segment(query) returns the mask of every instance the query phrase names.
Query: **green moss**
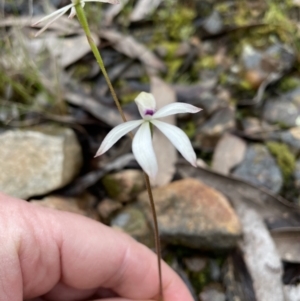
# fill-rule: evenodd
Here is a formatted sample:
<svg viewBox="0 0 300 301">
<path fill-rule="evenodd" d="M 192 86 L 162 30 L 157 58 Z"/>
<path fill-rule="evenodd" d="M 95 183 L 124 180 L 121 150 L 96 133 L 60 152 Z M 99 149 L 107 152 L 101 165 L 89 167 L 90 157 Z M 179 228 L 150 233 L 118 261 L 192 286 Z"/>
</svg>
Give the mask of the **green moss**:
<svg viewBox="0 0 300 301">
<path fill-rule="evenodd" d="M 229 2 L 220 2 L 222 3 L 217 3 L 214 5 L 214 9 L 216 9 L 219 13 L 223 14 L 227 13 L 230 8 L 230 7 L 228 3 Z"/>
<path fill-rule="evenodd" d="M 103 12 L 102 5 L 90 3 L 84 6 L 86 7 L 84 8 L 86 15 L 88 22 L 89 20 L 89 25 L 93 31 L 94 30 L 96 33 L 98 30 L 99 24 L 103 18 Z"/>
<path fill-rule="evenodd" d="M 283 3 L 279 5 L 275 3 L 269 2 L 269 7 L 265 14 L 264 18 L 264 22 L 268 23 L 269 24 L 282 25 L 287 26 L 286 30 L 293 28 L 292 22 L 290 20 L 287 15 L 287 7 L 286 3 Z"/>
<path fill-rule="evenodd" d="M 179 43 L 175 42 L 164 42 L 159 45 L 162 47 L 166 50 L 166 53 L 165 60 L 169 61 L 174 59 L 175 58 L 175 54 L 179 46 Z"/>
<path fill-rule="evenodd" d="M 121 95 L 120 98 L 121 104 L 123 105 L 133 102 L 134 100 L 140 92 L 131 92 L 133 93 L 129 93 L 125 95 Z"/>
<path fill-rule="evenodd" d="M 267 142 L 267 146 L 272 155 L 276 158 L 277 163 L 279 166 L 282 172 L 284 179 L 285 183 L 289 179 L 293 172 L 295 167 L 295 157 L 291 152 L 288 147 L 288 146 L 283 143 L 273 142 Z"/>
<path fill-rule="evenodd" d="M 102 183 L 104 186 L 108 195 L 112 198 L 115 198 L 119 196 L 121 192 L 120 185 L 114 178 L 109 175 L 107 175 L 102 179 Z"/>
<path fill-rule="evenodd" d="M 214 69 L 216 68 L 216 64 L 215 57 L 211 55 L 207 55 L 207 56 L 202 57 L 196 62 L 195 67 L 197 70 L 202 69 Z"/>
<path fill-rule="evenodd" d="M 73 73 L 74 78 L 79 79 L 80 79 L 84 78 L 90 74 L 91 67 L 87 64 L 76 64 L 78 65 L 74 66 Z"/>
<path fill-rule="evenodd" d="M 222 85 L 226 85 L 228 81 L 228 75 L 224 72 L 220 74 L 219 77 L 219 83 Z"/>
<path fill-rule="evenodd" d="M 194 10 L 182 4 L 178 1 L 168 0 L 170 1 L 165 1 L 165 7 L 159 10 L 155 16 L 154 20 L 157 29 L 155 33 L 154 38 L 156 42 L 170 38 L 172 40 L 178 41 L 182 41 L 187 40 L 193 35 L 194 31 L 193 21 L 196 15 Z"/>
<path fill-rule="evenodd" d="M 173 266 L 172 265 L 174 261 L 174 256 L 175 258 L 174 254 L 170 253 L 168 253 L 165 257 L 164 255 L 164 260 L 169 266 Z"/>
<path fill-rule="evenodd" d="M 238 10 L 236 14 L 234 14 L 234 18 L 233 19 L 236 26 L 246 26 L 248 23 L 249 25 L 250 15 L 250 11 L 248 7 L 248 5 L 246 1 L 241 1 L 241 0 L 237 2 Z"/>
<path fill-rule="evenodd" d="M 171 83 L 175 81 L 174 80 L 176 76 L 176 74 L 181 65 L 182 65 L 183 61 L 182 59 L 175 59 L 171 61 L 167 61 L 166 63 L 168 70 L 168 71 L 164 79 L 166 79 L 164 80 Z"/>
<path fill-rule="evenodd" d="M 283 77 L 279 84 L 279 89 L 283 92 L 287 92 L 294 89 L 299 86 L 300 83 L 298 78 L 293 77 L 289 76 L 285 76 L 287 77 Z"/>
<path fill-rule="evenodd" d="M 150 80 L 148 76 L 147 75 L 143 75 L 140 79 L 140 82 L 143 83 L 150 83 Z"/>
<path fill-rule="evenodd" d="M 194 137 L 196 132 L 196 126 L 194 122 L 193 121 L 189 121 L 189 123 L 188 121 L 183 129 L 184 131 L 190 139 Z"/>
<path fill-rule="evenodd" d="M 200 293 L 202 291 L 203 287 L 207 285 L 211 280 L 210 275 L 209 265 L 207 265 L 202 271 L 198 272 L 188 272 L 190 280 L 192 284 L 196 291 L 196 293 Z"/>
<path fill-rule="evenodd" d="M 246 91 L 253 90 L 253 86 L 249 81 L 245 80 L 241 80 L 239 83 L 239 87 L 243 89 L 244 90 L 248 90 Z"/>
</svg>

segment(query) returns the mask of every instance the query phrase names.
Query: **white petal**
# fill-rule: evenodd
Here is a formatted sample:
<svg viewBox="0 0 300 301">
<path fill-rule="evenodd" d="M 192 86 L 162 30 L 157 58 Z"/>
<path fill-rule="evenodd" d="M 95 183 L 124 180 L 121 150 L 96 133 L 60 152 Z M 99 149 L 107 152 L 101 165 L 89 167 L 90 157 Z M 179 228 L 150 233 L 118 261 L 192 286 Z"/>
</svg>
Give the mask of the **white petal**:
<svg viewBox="0 0 300 301">
<path fill-rule="evenodd" d="M 32 26 L 36 26 L 38 24 L 51 18 L 56 16 L 57 15 L 62 15 L 67 11 L 73 6 L 73 4 L 69 4 L 69 5 L 63 7 L 59 9 L 44 17 L 38 21 L 32 24 Z"/>
<path fill-rule="evenodd" d="M 171 115 L 182 113 L 196 113 L 202 110 L 202 109 L 196 107 L 190 104 L 177 102 L 178 103 L 172 103 L 165 106 L 158 110 L 153 116 L 153 118 L 160 118 L 165 117 Z"/>
<path fill-rule="evenodd" d="M 101 155 L 107 151 L 110 148 L 122 137 L 140 125 L 143 121 L 144 120 L 136 120 L 134 121 L 129 121 L 121 124 L 112 129 L 105 138 L 101 144 L 95 156 L 96 157 Z"/>
<path fill-rule="evenodd" d="M 171 142 L 186 160 L 194 166 L 196 167 L 197 166 L 196 161 L 197 160 L 196 155 L 189 139 L 185 133 L 179 128 L 175 126 L 161 121 L 155 120 L 151 120 L 151 123 L 153 123 Z"/>
<path fill-rule="evenodd" d="M 134 155 L 137 161 L 144 171 L 148 174 L 151 179 L 154 179 L 157 173 L 158 168 L 157 163 L 156 157 L 153 149 L 152 140 L 149 122 L 144 122 L 141 126 L 135 135 L 133 140 L 132 149 Z"/>
<path fill-rule="evenodd" d="M 54 18 L 41 29 L 35 34 L 35 37 L 39 36 L 42 33 L 48 28 L 49 28 L 52 23 L 53 23 L 68 11 L 69 8 L 67 8 Z"/>
<path fill-rule="evenodd" d="M 154 96 L 150 93 L 145 92 L 141 92 L 135 99 L 135 101 L 138 107 L 140 113 L 143 118 L 144 118 L 147 111 L 152 111 L 154 114 L 156 107 L 156 102 Z"/>
</svg>

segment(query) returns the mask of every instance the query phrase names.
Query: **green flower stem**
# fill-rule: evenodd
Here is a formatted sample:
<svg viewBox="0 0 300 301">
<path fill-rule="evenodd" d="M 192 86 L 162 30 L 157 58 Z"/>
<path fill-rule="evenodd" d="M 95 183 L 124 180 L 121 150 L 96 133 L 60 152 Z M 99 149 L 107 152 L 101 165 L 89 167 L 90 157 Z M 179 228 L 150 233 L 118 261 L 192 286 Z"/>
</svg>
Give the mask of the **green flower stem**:
<svg viewBox="0 0 300 301">
<path fill-rule="evenodd" d="M 119 112 L 124 122 L 127 122 L 126 118 L 116 94 L 111 82 L 107 73 L 101 56 L 97 46 L 94 41 L 92 37 L 90 29 L 86 18 L 85 13 L 81 5 L 77 3 L 75 7 L 76 11 L 77 17 L 86 35 L 89 44 L 94 55 L 107 83 L 111 93 Z"/>
<path fill-rule="evenodd" d="M 87 39 L 92 51 L 103 74 L 107 83 L 113 98 L 120 114 L 124 122 L 128 121 L 127 120 L 122 109 L 114 89 L 107 73 L 101 56 L 97 46 L 94 41 L 92 37 L 91 33 L 84 11 L 79 1 L 78 0 L 75 7 L 76 11 L 77 17 L 86 35 Z M 157 255 L 157 259 L 159 279 L 159 301 L 163 301 L 163 288 L 162 283 L 161 260 L 161 251 L 158 226 L 157 216 L 152 192 L 150 182 L 148 175 L 144 171 L 145 182 L 150 202 L 154 225 L 155 246 Z M 132 140 L 134 135 L 130 134 Z"/>
</svg>

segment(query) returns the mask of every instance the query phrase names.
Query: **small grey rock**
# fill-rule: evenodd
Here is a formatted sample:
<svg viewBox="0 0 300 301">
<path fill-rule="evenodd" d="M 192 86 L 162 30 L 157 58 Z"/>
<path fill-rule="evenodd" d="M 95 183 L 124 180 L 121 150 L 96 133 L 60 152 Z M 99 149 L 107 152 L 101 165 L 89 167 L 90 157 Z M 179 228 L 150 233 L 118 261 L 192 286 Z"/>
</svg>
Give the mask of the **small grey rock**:
<svg viewBox="0 0 300 301">
<path fill-rule="evenodd" d="M 223 22 L 219 12 L 215 10 L 214 10 L 210 16 L 206 18 L 204 22 L 203 27 L 209 34 L 217 34 L 221 32 L 223 28 Z"/>
<path fill-rule="evenodd" d="M 217 111 L 201 126 L 197 130 L 196 136 L 196 140 L 195 144 L 200 147 L 206 149 L 213 149 L 217 143 L 222 134 L 235 127 L 235 111 L 233 107 L 227 107 L 221 109 Z"/>
<path fill-rule="evenodd" d="M 285 144 L 289 145 L 294 154 L 296 154 L 296 155 L 300 153 L 300 126 L 296 127 L 294 127 L 288 130 L 282 131 L 277 131 L 271 132 L 268 138 L 285 143 Z"/>
<path fill-rule="evenodd" d="M 285 126 L 292 127 L 296 126 L 300 126 L 300 87 L 294 90 L 285 94 L 278 98 L 274 99 L 271 98 L 267 100 L 263 110 L 263 116 L 266 121 L 273 123 L 279 123 Z"/>
<path fill-rule="evenodd" d="M 200 272 L 206 268 L 208 261 L 208 259 L 203 257 L 197 256 L 193 256 L 195 257 L 188 257 L 183 260 L 188 270 L 192 272 Z"/>
<path fill-rule="evenodd" d="M 100 202 L 97 207 L 97 210 L 103 220 L 107 220 L 116 212 L 122 208 L 122 204 L 119 202 L 114 200 L 108 199 L 110 198 L 106 198 Z"/>
<path fill-rule="evenodd" d="M 119 229 L 128 234 L 134 238 L 138 241 L 150 247 L 153 246 L 153 234 L 148 224 L 145 216 L 141 210 L 132 205 L 129 205 L 117 214 L 111 221 L 111 227 Z"/>
<path fill-rule="evenodd" d="M 283 182 L 283 178 L 280 170 L 275 160 L 271 155 L 268 150 L 264 145 L 257 144 L 253 144 L 248 147 L 245 157 L 241 164 L 237 167 L 233 173 L 236 176 L 255 185 L 268 188 L 270 190 L 275 193 L 279 192 L 282 186 Z"/>
<path fill-rule="evenodd" d="M 199 296 L 201 301 L 225 301 L 226 299 L 224 292 L 219 287 L 218 285 L 215 285 L 215 287 L 213 286 L 205 287 Z"/>
<path fill-rule="evenodd" d="M 82 199 L 78 198 L 73 198 L 55 195 L 51 195 L 46 197 L 41 200 L 31 200 L 30 203 L 48 208 L 74 213 L 89 217 L 95 220 L 98 220 L 98 215 L 94 212 L 88 208 L 83 208 L 79 205 L 82 201 Z"/>
<path fill-rule="evenodd" d="M 139 170 L 129 169 L 127 170 L 123 170 L 119 172 L 107 175 L 103 177 L 102 182 L 110 198 L 117 200 L 121 202 L 127 202 L 131 201 L 141 192 L 145 189 L 145 185 L 143 173 Z"/>
<path fill-rule="evenodd" d="M 25 130 L 10 130 L 5 132 L 0 135 L 0 164 L 1 168 L 0 179 L 0 190 L 10 195 L 21 198 L 28 198 L 32 196 L 41 195 L 45 194 L 62 187 L 69 183 L 80 170 L 82 163 L 82 159 L 81 148 L 73 131 L 65 128 L 49 126 L 44 126 Z"/>
</svg>

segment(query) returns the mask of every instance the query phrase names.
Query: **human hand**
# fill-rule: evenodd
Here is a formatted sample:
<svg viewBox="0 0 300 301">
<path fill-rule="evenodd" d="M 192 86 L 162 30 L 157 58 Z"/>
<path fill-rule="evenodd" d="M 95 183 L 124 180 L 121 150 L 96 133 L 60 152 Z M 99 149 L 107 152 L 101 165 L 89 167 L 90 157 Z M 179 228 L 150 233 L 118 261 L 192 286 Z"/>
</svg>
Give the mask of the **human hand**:
<svg viewBox="0 0 300 301">
<path fill-rule="evenodd" d="M 128 236 L 112 229 L 102 224 L 78 215 L 49 209 L 20 200 L 0 194 L 0 301 L 41 300 L 69 301 L 84 300 L 120 301 L 139 300 L 157 300 L 158 292 L 158 279 L 156 257 L 154 253 Z M 180 279 L 173 270 L 163 263 L 162 268 L 164 295 L 164 301 L 193 301 L 192 297 Z"/>
</svg>

